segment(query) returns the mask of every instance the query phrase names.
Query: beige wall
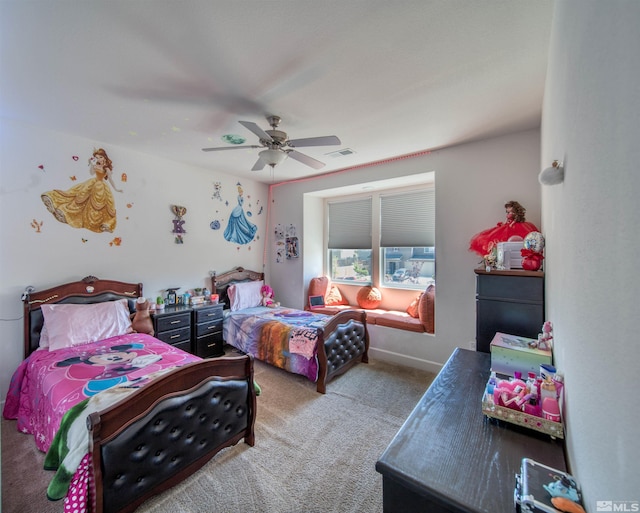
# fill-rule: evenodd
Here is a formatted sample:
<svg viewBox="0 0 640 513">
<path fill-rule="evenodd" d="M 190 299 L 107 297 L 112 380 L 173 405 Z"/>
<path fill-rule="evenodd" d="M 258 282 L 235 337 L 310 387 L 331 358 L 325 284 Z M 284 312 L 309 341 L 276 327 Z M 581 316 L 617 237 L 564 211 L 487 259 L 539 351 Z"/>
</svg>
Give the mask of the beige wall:
<svg viewBox="0 0 640 513">
<path fill-rule="evenodd" d="M 124 281 L 143 282 L 145 296 L 154 298 L 168 287 L 180 286 L 186 288 L 210 286 L 209 270 L 225 271 L 237 265 L 260 269 L 262 265 L 266 220 L 267 186 L 257 182 L 241 180 L 245 198 L 245 210 L 252 210 L 251 221 L 259 226 L 260 241 L 240 247 L 224 240 L 223 232 L 231 210 L 236 204 L 236 177 L 214 171 L 190 167 L 95 141 L 69 136 L 6 120 L 0 120 L 0 219 L 0 292 L 2 357 L 0 361 L 0 400 L 4 400 L 11 375 L 23 357 L 22 340 L 23 332 L 21 295 L 27 285 L 42 289 L 89 275 Z M 94 233 L 88 230 L 72 228 L 55 220 L 41 202 L 40 193 L 53 189 L 66 189 L 89 178 L 87 162 L 94 147 L 104 146 L 113 162 L 117 185 L 124 193 L 115 193 L 118 224 L 114 233 Z M 184 245 L 174 244 L 171 204 L 186 206 Z M 223 201 L 212 198 L 216 181 L 221 182 Z M 222 229 L 215 231 L 209 227 L 214 218 L 222 221 Z M 39 234 L 31 225 L 34 219 L 43 223 Z M 121 246 L 109 245 L 115 236 L 122 239 Z M 125 171 L 128 181 L 122 184 L 120 177 Z M 260 204 L 265 207 L 260 215 Z"/>
<path fill-rule="evenodd" d="M 436 336 L 374 326 L 371 330 L 373 355 L 407 365 L 436 370 L 446 361 L 455 347 L 469 348 L 469 343 L 475 341 L 475 275 L 473 271 L 480 259 L 468 251 L 469 240 L 474 234 L 503 220 L 505 202 L 518 199 L 527 209 L 527 219 L 540 226 L 540 187 L 537 181 L 539 169 L 539 130 L 530 130 L 435 151 L 428 155 L 396 161 L 309 180 L 272 187 L 272 224 L 302 219 L 302 258 L 277 264 L 270 257 L 268 265 L 268 275 L 275 289 L 285 291 L 280 299 L 285 304 L 298 307 L 303 306 L 309 279 L 322 273 L 322 251 L 323 222 L 321 201 L 312 196 L 305 199 L 305 195 L 326 189 L 434 171 L 436 186 Z M 383 294 L 391 294 L 391 289 L 382 290 Z M 269 244 L 267 254 L 273 250 Z"/>
<path fill-rule="evenodd" d="M 640 92 L 640 62 L 636 54 L 640 45 L 640 2 L 633 0 L 598 1 L 590 0 L 569 0 L 556 3 L 552 34 L 542 130 L 542 160 L 548 166 L 554 159 L 565 160 L 564 184 L 543 188 L 543 226 L 547 239 L 547 315 L 555 324 L 555 359 L 566 375 L 567 444 L 570 468 L 583 485 L 587 511 L 596 511 L 597 500 L 640 502 L 637 483 L 640 472 L 640 415 L 636 393 L 639 383 L 638 303 L 640 238 L 638 200 L 640 189 Z"/>
</svg>

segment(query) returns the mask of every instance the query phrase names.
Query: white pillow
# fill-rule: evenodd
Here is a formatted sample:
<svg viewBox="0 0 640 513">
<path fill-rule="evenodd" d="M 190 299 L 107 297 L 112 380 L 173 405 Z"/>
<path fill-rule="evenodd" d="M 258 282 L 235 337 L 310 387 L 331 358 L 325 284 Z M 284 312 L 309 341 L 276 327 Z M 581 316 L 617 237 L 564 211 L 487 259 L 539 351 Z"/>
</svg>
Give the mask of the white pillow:
<svg viewBox="0 0 640 513">
<path fill-rule="evenodd" d="M 260 305 L 262 300 L 261 289 L 264 283 L 261 279 L 260 281 L 240 282 L 229 287 L 228 292 L 230 303 L 230 310 L 235 311 L 247 308 L 255 307 Z"/>
<path fill-rule="evenodd" d="M 131 323 L 127 299 L 91 304 L 67 304 L 41 305 L 45 325 L 47 329 L 49 342 L 49 350 L 54 350 L 89 343 L 132 332 Z"/>
</svg>

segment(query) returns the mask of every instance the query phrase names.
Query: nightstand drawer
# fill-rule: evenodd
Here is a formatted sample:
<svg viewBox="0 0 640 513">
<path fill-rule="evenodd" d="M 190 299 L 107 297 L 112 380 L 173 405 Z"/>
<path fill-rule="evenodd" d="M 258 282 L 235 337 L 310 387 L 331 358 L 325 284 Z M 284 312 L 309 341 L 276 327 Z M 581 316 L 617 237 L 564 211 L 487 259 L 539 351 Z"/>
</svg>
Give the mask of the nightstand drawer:
<svg viewBox="0 0 640 513">
<path fill-rule="evenodd" d="M 174 345 L 184 342 L 190 342 L 191 338 L 191 329 L 188 324 L 186 327 L 173 330 L 159 332 L 155 334 L 155 337 L 164 342 Z"/>
<path fill-rule="evenodd" d="M 221 336 L 204 336 L 196 339 L 195 354 L 202 358 L 215 357 L 224 356 L 223 341 Z"/>
<path fill-rule="evenodd" d="M 208 323 L 202 323 L 196 325 L 196 336 L 198 337 L 210 334 L 222 333 L 223 324 L 222 319 L 218 319 Z"/>
<path fill-rule="evenodd" d="M 157 332 L 162 332 L 170 330 L 173 330 L 185 327 L 190 327 L 191 323 L 191 315 L 189 311 L 179 313 L 174 314 L 176 315 L 166 315 L 158 316 L 157 320 L 156 329 Z"/>
<path fill-rule="evenodd" d="M 196 324 L 209 322 L 215 320 L 222 320 L 223 303 L 222 304 L 212 306 L 194 309 L 195 315 L 195 322 Z"/>
</svg>

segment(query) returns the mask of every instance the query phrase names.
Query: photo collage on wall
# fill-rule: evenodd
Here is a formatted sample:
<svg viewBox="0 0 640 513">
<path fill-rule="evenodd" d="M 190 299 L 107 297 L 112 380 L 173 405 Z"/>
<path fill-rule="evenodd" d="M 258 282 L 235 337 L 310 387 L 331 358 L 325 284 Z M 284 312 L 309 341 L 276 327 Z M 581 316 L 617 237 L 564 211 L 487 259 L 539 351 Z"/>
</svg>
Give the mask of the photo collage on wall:
<svg viewBox="0 0 640 513">
<path fill-rule="evenodd" d="M 296 234 L 296 227 L 292 224 L 287 225 L 277 224 L 274 231 L 276 251 L 276 263 L 281 263 L 289 259 L 299 258 L 299 240 Z"/>
</svg>

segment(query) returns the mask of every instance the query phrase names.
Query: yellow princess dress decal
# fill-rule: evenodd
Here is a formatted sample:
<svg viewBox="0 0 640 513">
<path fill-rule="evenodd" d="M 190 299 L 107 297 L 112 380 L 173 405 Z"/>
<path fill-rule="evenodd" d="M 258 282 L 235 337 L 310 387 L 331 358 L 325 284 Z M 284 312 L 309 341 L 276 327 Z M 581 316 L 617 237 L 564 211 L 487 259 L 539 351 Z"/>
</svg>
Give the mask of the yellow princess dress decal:
<svg viewBox="0 0 640 513">
<path fill-rule="evenodd" d="M 117 193 L 123 191 L 117 189 L 112 178 L 112 162 L 103 148 L 94 151 L 89 163 L 91 178 L 65 191 L 59 190 L 54 190 L 43 193 L 41 198 L 47 208 L 57 220 L 75 228 L 84 228 L 98 233 L 105 232 L 114 232 L 116 225 L 116 211 L 114 198 L 109 183 Z"/>
</svg>

